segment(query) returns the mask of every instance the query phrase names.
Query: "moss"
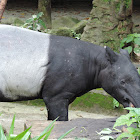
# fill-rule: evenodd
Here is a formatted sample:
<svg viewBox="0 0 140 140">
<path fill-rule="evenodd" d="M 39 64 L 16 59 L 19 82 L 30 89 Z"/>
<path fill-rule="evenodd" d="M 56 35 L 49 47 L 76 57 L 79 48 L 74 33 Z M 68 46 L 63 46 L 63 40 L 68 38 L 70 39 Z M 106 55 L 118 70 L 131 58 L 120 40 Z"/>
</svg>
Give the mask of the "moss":
<svg viewBox="0 0 140 140">
<path fill-rule="evenodd" d="M 118 29 L 119 32 L 124 31 L 126 31 L 126 27 L 122 27 L 121 29 Z"/>
<path fill-rule="evenodd" d="M 21 20 L 17 18 L 14 20 L 14 25 L 16 26 L 20 26 L 24 24 L 25 23 Z"/>
<path fill-rule="evenodd" d="M 65 27 L 64 28 L 60 28 L 56 31 L 56 35 L 64 36 L 73 37 L 73 35 L 70 29 Z"/>
<path fill-rule="evenodd" d="M 126 8 L 129 8 L 131 4 L 131 1 L 133 0 L 125 0 L 125 4 Z"/>
<path fill-rule="evenodd" d="M 73 37 L 73 33 L 72 33 L 70 28 L 64 27 L 62 29 L 62 27 L 58 29 L 46 30 L 46 34 L 47 33 L 55 35 L 64 36 Z"/>
<path fill-rule="evenodd" d="M 111 2 L 111 0 L 102 0 L 106 2 Z"/>
<path fill-rule="evenodd" d="M 120 9 L 120 2 L 116 4 L 116 11 L 118 12 Z"/>
<path fill-rule="evenodd" d="M 113 98 L 111 96 L 99 94 L 100 93 L 94 93 L 90 92 L 80 97 L 77 97 L 75 101 L 70 105 L 70 109 L 75 110 L 79 110 L 95 113 L 107 114 L 112 115 L 118 115 L 123 114 L 125 113 L 123 109 L 123 107 L 120 107 L 116 109 L 113 108 Z M 44 104 L 43 99 L 35 99 L 37 100 L 23 101 L 18 102 L 24 104 L 29 105 L 38 106 L 42 107 L 41 106 L 45 107 L 45 102 Z M 100 91 L 104 89 L 98 89 Z"/>
<path fill-rule="evenodd" d="M 83 33 L 84 27 L 86 26 L 87 22 L 87 20 L 81 20 L 80 22 L 75 25 L 72 29 L 77 33 Z"/>
<path fill-rule="evenodd" d="M 112 48 L 114 51 L 118 51 L 120 43 L 120 39 L 118 37 L 118 32 L 120 32 L 117 28 L 113 28 L 115 29 L 108 31 L 110 32 L 104 32 L 104 38 L 103 42 L 104 46 L 108 46 Z"/>
<path fill-rule="evenodd" d="M 110 96 L 106 96 L 98 93 L 94 93 L 90 92 L 80 97 L 77 97 L 75 101 L 71 104 L 71 109 L 75 108 L 75 107 L 81 110 L 87 110 L 91 112 L 92 112 L 91 110 L 93 110 L 93 112 L 98 108 L 99 113 L 100 111 L 100 110 L 104 112 L 104 113 L 107 112 L 112 112 L 114 110 L 113 105 L 113 98 Z M 119 108 L 119 111 L 122 111 L 122 108 Z M 101 90 L 103 89 L 98 89 Z M 97 114 L 97 111 L 96 112 Z"/>
<path fill-rule="evenodd" d="M 125 3 L 125 7 L 128 8 L 130 7 L 131 3 L 132 0 L 124 0 Z M 118 12 L 120 9 L 121 1 L 117 3 L 116 6 L 116 11 Z M 106 1 L 110 1 L 108 0 L 103 0 Z"/>
<path fill-rule="evenodd" d="M 80 22 L 81 21 L 77 19 L 72 17 L 66 16 L 62 16 L 64 17 L 57 18 L 56 20 L 52 21 L 52 25 L 53 29 L 57 29 L 61 27 L 66 27 L 71 28 L 76 25 L 76 24 Z"/>
<path fill-rule="evenodd" d="M 94 105 L 98 105 L 103 108 L 106 109 L 113 109 L 113 105 L 112 104 L 113 100 L 112 97 L 108 96 L 100 95 L 102 94 L 92 93 L 88 93 L 82 96 L 83 97 L 79 97 L 73 102 L 72 106 L 79 105 L 82 107 L 94 107 Z"/>
<path fill-rule="evenodd" d="M 7 18 L 1 21 L 3 22 L 0 23 L 5 24 L 11 25 L 12 24 L 13 25 L 20 26 L 24 24 L 24 21 L 23 21 L 18 18 L 14 17 L 11 17 Z"/>
<path fill-rule="evenodd" d="M 109 22 L 108 21 L 107 26 L 113 27 L 115 25 L 111 22 Z"/>
<path fill-rule="evenodd" d="M 117 52 L 118 51 L 118 47 L 116 47 L 116 40 L 110 40 L 106 43 L 105 44 L 104 42 L 105 46 L 112 46 L 110 48 Z"/>
<path fill-rule="evenodd" d="M 99 89 L 95 89 L 98 90 L 104 90 L 101 88 L 97 88 Z"/>
</svg>

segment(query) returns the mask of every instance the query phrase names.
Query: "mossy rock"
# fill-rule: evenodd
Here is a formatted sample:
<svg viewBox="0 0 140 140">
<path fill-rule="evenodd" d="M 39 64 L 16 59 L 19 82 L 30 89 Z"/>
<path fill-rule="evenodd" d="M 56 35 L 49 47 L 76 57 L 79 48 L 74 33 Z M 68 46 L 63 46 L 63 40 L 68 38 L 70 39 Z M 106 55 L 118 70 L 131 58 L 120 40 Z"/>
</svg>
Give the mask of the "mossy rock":
<svg viewBox="0 0 140 140">
<path fill-rule="evenodd" d="M 77 24 L 79 22 L 80 22 L 78 19 L 67 16 L 62 16 L 64 17 L 57 18 L 56 20 L 52 21 L 52 27 L 53 29 L 57 29 L 62 27 L 66 27 L 71 28 Z"/>
<path fill-rule="evenodd" d="M 97 93 L 89 92 L 80 97 L 77 97 L 75 101 L 70 105 L 70 109 L 86 111 L 89 112 L 109 115 L 118 116 L 118 115 L 126 113 L 126 112 L 121 105 L 119 108 L 114 108 L 113 102 L 113 98 L 109 95 L 105 95 Z"/>
<path fill-rule="evenodd" d="M 11 17 L 7 18 L 3 18 L 1 21 L 2 24 L 8 24 L 9 25 L 14 24 L 14 22 L 16 18 L 17 17 Z"/>
<path fill-rule="evenodd" d="M 60 28 L 58 29 L 47 30 L 47 33 L 51 34 L 56 35 L 62 36 L 73 37 L 73 33 L 70 31 L 72 30 L 66 27 L 61 28 L 63 27 Z"/>
<path fill-rule="evenodd" d="M 6 24 L 11 25 L 11 24 L 16 26 L 20 26 L 24 24 L 24 22 L 18 18 L 14 17 L 9 17 L 11 18 L 3 19 L 2 19 L 1 23 L 4 24 Z"/>
<path fill-rule="evenodd" d="M 23 21 L 17 18 L 15 19 L 13 24 L 16 26 L 21 26 L 25 23 Z"/>
<path fill-rule="evenodd" d="M 102 89 L 100 89 L 96 92 L 98 93 L 90 92 L 89 92 L 80 97 L 77 97 L 74 101 L 70 106 L 69 108 L 73 110 L 79 110 L 88 112 L 92 113 L 103 114 L 117 116 L 121 116 L 119 115 L 125 114 L 128 112 L 122 108 L 124 107 L 121 106 L 117 108 L 114 108 L 113 102 L 113 98 L 109 95 L 108 94 L 106 95 L 100 94 L 100 90 L 102 94 Z M 42 99 L 37 99 L 35 100 L 25 101 L 21 101 L 19 102 L 25 104 L 29 105 L 40 106 L 45 106 L 45 105 Z"/>
<path fill-rule="evenodd" d="M 139 33 L 140 35 L 140 25 L 138 24 L 139 25 L 134 25 L 133 28 L 133 32 L 135 33 Z"/>
<path fill-rule="evenodd" d="M 87 21 L 88 20 L 82 20 L 78 23 L 72 28 L 77 34 L 80 33 L 82 34 L 84 30 L 85 25 L 86 27 Z"/>
</svg>

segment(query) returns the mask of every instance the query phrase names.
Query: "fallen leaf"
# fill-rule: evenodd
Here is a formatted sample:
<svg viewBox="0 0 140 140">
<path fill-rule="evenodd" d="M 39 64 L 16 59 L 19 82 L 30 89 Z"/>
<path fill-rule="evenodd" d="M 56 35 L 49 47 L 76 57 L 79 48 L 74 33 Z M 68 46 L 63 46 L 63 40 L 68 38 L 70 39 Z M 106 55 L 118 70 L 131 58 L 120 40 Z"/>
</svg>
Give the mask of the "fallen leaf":
<svg viewBox="0 0 140 140">
<path fill-rule="evenodd" d="M 90 18 L 85 18 L 85 20 L 88 20 Z"/>
</svg>

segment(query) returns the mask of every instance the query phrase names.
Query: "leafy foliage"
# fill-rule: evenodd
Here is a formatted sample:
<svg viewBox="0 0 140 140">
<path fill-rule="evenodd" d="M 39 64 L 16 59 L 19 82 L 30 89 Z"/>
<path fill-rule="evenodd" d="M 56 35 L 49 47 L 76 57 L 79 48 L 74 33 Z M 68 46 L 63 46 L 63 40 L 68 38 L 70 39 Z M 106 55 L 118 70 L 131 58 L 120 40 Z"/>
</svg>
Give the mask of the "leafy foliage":
<svg viewBox="0 0 140 140">
<path fill-rule="evenodd" d="M 77 34 L 74 30 L 71 30 L 72 34 L 73 34 L 73 38 L 80 40 L 81 38 L 81 33 Z"/>
<path fill-rule="evenodd" d="M 140 68 L 138 68 L 138 72 L 140 75 Z"/>
<path fill-rule="evenodd" d="M 113 99 L 113 106 L 114 108 L 118 108 L 120 104 L 114 97 Z"/>
<path fill-rule="evenodd" d="M 42 15 L 43 17 L 43 12 L 41 12 L 36 15 L 32 15 L 32 18 L 27 19 L 25 23 L 22 27 L 25 28 L 37 31 L 41 31 L 42 29 L 46 29 L 46 26 L 44 21 L 42 20 L 41 19 Z"/>
<path fill-rule="evenodd" d="M 32 15 L 32 17 L 26 20 L 25 24 L 21 27 L 29 29 L 36 31 L 47 32 L 51 30 L 49 29 L 47 29 L 45 22 L 40 18 L 43 16 L 43 12 L 41 12 L 36 15 Z M 72 34 L 73 34 L 73 38 L 80 40 L 81 38 L 81 33 L 77 34 L 74 30 L 71 30 Z"/>
<path fill-rule="evenodd" d="M 6 137 L 5 135 L 2 127 L 0 124 L 0 140 L 40 140 L 43 138 L 45 139 L 43 140 L 47 140 L 51 133 L 54 127 L 54 124 L 57 119 L 57 118 L 49 124 L 49 126 L 45 128 L 45 129 L 40 135 L 33 138 L 30 138 L 31 133 L 30 131 L 31 127 L 30 127 L 21 133 L 17 135 L 15 135 L 13 134 L 14 130 L 15 115 L 14 114 L 13 120 L 11 124 L 10 130 L 8 135 Z M 58 140 L 61 140 L 62 139 L 73 130 L 76 128 L 73 128 L 58 138 Z"/>
<path fill-rule="evenodd" d="M 125 115 L 120 116 L 116 121 L 113 127 L 113 130 L 112 130 L 108 128 L 103 129 L 100 133 L 97 133 L 103 137 L 99 138 L 101 139 L 108 140 L 111 140 L 109 139 L 113 140 L 115 139 L 111 136 L 103 136 L 105 134 L 111 134 L 113 132 L 121 132 L 121 133 L 117 138 L 116 140 L 122 140 L 124 138 L 128 138 L 130 140 L 140 140 L 140 108 L 134 108 L 128 107 L 124 109 L 129 110 L 129 113 Z M 116 129 L 117 126 L 123 126 L 121 125 L 126 125 L 127 127 L 125 131 L 123 132 L 120 130 Z M 133 128 L 132 126 L 133 124 Z"/>
<path fill-rule="evenodd" d="M 122 48 L 126 45 L 128 44 L 130 45 L 124 48 L 124 49 L 128 50 L 129 54 L 130 53 L 134 50 L 134 52 L 139 53 L 140 51 L 140 34 L 134 33 L 135 34 L 130 34 L 125 38 L 121 41 L 120 46 L 120 48 Z"/>
</svg>

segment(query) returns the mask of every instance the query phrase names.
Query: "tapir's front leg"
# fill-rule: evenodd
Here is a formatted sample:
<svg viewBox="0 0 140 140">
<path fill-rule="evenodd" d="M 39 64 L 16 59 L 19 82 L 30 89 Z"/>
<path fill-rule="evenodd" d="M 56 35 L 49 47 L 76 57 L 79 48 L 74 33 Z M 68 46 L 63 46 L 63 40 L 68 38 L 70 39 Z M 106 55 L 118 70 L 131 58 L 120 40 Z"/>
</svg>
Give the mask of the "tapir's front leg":
<svg viewBox="0 0 140 140">
<path fill-rule="evenodd" d="M 58 118 L 59 116 L 58 121 L 68 121 L 68 107 L 70 102 L 71 104 L 71 100 L 72 100 L 76 99 L 74 98 L 72 93 L 66 92 L 65 93 L 61 93 L 52 97 L 43 96 L 43 99 L 46 105 L 48 112 L 48 120 L 53 120 L 57 118 L 57 116 Z"/>
<path fill-rule="evenodd" d="M 64 99 L 66 100 L 64 100 L 58 99 L 60 100 L 56 100 L 52 101 L 52 100 L 47 104 L 48 114 L 48 120 L 53 120 L 57 118 L 57 116 L 58 118 L 59 116 L 58 121 L 68 121 L 68 100 Z"/>
</svg>

